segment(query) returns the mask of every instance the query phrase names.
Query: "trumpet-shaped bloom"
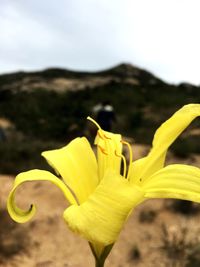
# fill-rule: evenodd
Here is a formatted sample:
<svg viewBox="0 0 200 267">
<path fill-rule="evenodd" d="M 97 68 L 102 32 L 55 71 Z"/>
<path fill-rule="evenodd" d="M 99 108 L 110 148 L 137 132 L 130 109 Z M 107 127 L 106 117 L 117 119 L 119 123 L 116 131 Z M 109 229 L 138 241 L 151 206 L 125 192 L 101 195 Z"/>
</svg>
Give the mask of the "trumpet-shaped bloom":
<svg viewBox="0 0 200 267">
<path fill-rule="evenodd" d="M 23 211 L 16 206 L 14 200 L 16 190 L 19 185 L 27 181 L 44 180 L 50 181 L 60 188 L 71 205 L 64 212 L 64 218 L 71 230 L 81 235 L 89 241 L 97 257 L 100 257 L 104 249 L 115 242 L 119 234 L 131 211 L 139 204 L 145 200 L 151 198 L 170 198 L 185 199 L 193 201 L 200 202 L 200 169 L 189 165 L 176 164 L 164 166 L 166 153 L 169 147 L 173 142 L 190 123 L 194 119 L 200 115 L 200 104 L 190 104 L 185 106 L 178 111 L 157 130 L 154 137 L 152 149 L 147 156 L 132 163 L 132 154 L 130 145 L 122 140 L 121 135 L 102 130 L 97 124 L 98 129 L 95 143 L 97 146 L 97 159 L 89 143 L 85 137 L 75 139 L 63 148 L 44 152 L 42 154 L 48 162 L 62 178 L 62 181 L 54 175 L 46 171 L 40 170 L 33 170 L 19 174 L 16 178 L 8 199 L 8 210 L 12 218 L 16 221 L 22 223 L 27 221 L 32 218 L 36 210 L 33 204 L 28 211 Z M 125 158 L 122 154 L 122 149 L 123 145 L 127 145 L 130 152 L 130 158 L 128 167 Z"/>
</svg>

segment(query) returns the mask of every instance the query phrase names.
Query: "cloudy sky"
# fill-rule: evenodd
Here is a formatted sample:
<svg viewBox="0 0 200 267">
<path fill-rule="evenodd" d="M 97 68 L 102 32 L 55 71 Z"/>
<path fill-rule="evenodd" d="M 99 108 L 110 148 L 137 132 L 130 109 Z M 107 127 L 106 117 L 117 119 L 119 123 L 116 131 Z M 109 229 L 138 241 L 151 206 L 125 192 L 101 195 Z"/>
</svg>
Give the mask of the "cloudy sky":
<svg viewBox="0 0 200 267">
<path fill-rule="evenodd" d="M 0 73 L 4 73 L 22 70 L 36 70 L 48 67 L 62 67 L 77 70 L 97 71 L 107 68 L 123 62 L 132 64 L 148 70 L 168 82 L 175 83 L 185 81 L 200 85 L 200 0 L 194 0 L 27 0 L 0 0 Z"/>
</svg>

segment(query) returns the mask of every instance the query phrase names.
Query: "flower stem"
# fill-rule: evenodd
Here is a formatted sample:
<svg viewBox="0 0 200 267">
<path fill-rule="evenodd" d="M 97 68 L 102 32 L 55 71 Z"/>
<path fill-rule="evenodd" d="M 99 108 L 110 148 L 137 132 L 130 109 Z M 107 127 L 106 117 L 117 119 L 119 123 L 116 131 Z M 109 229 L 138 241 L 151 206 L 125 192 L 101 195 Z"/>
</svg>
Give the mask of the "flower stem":
<svg viewBox="0 0 200 267">
<path fill-rule="evenodd" d="M 97 255 L 97 254 L 92 243 L 89 242 L 89 245 L 91 249 L 93 255 L 95 259 L 95 267 L 104 267 L 104 265 L 105 261 L 111 250 L 114 244 L 114 243 L 104 247 L 104 248 L 100 255 Z"/>
<path fill-rule="evenodd" d="M 100 259 L 96 259 L 95 263 L 95 267 L 104 267 L 104 262 L 106 261 L 101 261 Z"/>
</svg>

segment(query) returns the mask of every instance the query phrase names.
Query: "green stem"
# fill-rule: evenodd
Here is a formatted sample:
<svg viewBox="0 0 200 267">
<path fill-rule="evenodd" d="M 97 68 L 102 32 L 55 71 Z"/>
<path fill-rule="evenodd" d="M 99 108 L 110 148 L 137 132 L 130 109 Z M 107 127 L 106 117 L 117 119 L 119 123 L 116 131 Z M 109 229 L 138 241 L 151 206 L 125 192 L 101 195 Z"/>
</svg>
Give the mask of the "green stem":
<svg viewBox="0 0 200 267">
<path fill-rule="evenodd" d="M 95 262 L 95 267 L 104 267 L 104 264 L 105 260 L 102 261 L 101 259 L 96 259 Z"/>
<path fill-rule="evenodd" d="M 114 244 L 111 244 L 105 247 L 104 248 L 100 256 L 97 256 L 97 255 L 94 249 L 93 244 L 89 242 L 90 247 L 93 255 L 95 259 L 95 267 L 104 267 L 104 265 L 105 261 L 111 250 Z"/>
</svg>

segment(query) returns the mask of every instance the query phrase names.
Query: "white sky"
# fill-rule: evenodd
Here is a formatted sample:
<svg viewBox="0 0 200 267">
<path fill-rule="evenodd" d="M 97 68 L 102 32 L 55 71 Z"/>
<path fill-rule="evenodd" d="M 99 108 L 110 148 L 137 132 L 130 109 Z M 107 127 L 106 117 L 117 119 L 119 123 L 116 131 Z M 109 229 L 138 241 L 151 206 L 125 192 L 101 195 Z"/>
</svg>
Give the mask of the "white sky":
<svg viewBox="0 0 200 267">
<path fill-rule="evenodd" d="M 176 83 L 184 81 L 200 85 L 200 0 L 0 0 L 0 73 L 22 70 L 37 70 L 49 67 L 60 67 L 78 70 L 87 70 L 92 71 L 101 70 L 123 62 L 133 64 L 149 71 L 168 82 Z"/>
</svg>

